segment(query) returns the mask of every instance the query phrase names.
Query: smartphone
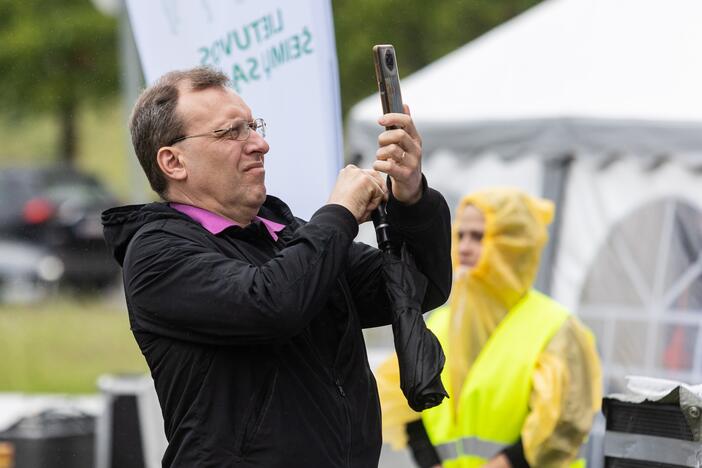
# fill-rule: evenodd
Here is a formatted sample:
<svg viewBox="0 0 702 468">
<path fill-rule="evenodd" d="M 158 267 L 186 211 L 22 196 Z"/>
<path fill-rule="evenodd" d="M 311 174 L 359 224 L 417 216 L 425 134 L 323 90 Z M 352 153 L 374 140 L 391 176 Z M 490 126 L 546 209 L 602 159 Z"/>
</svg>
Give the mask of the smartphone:
<svg viewBox="0 0 702 468">
<path fill-rule="evenodd" d="M 400 87 L 399 76 L 395 51 L 393 45 L 374 45 L 373 50 L 374 61 L 377 83 L 381 98 L 383 113 L 404 113 Z M 390 226 L 388 222 L 385 203 L 381 203 L 371 216 L 375 227 L 378 246 L 381 250 L 396 258 L 400 257 L 398 245 L 393 239 Z M 397 126 L 386 126 L 386 130 L 395 129 Z"/>
<path fill-rule="evenodd" d="M 373 50 L 374 62 L 377 82 L 384 114 L 389 113 L 404 113 L 399 77 L 396 54 L 393 45 L 374 45 Z M 392 126 L 385 129 L 392 129 L 396 127 Z"/>
</svg>

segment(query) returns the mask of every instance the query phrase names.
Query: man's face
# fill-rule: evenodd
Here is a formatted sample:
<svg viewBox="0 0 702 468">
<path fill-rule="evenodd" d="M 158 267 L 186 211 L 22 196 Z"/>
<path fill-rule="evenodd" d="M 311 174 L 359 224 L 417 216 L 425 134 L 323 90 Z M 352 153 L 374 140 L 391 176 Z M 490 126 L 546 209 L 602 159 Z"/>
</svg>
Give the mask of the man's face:
<svg viewBox="0 0 702 468">
<path fill-rule="evenodd" d="M 481 211 L 472 205 L 467 205 L 463 210 L 458 220 L 458 256 L 460 266 L 474 268 L 477 264 L 482 253 L 482 240 L 484 235 L 485 225 L 485 219 Z"/>
<path fill-rule="evenodd" d="M 263 137 L 255 131 L 251 130 L 247 139 L 243 141 L 207 136 L 188 139 L 174 144 L 180 147 L 187 171 L 185 186 L 188 193 L 216 208 L 223 207 L 225 212 L 238 205 L 258 209 L 266 198 L 264 156 L 269 150 L 269 146 Z M 250 122 L 254 118 L 245 102 L 233 90 L 226 88 L 215 87 L 196 91 L 182 89 L 176 111 L 185 122 L 185 135 L 195 135 L 229 127 L 238 121 Z"/>
</svg>

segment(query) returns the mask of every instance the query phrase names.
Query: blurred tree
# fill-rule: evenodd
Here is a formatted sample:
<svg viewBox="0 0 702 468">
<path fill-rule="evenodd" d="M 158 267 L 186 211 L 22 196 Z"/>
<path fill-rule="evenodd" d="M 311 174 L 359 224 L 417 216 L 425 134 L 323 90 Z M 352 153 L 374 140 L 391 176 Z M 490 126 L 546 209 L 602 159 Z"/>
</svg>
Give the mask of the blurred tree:
<svg viewBox="0 0 702 468">
<path fill-rule="evenodd" d="M 336 41 L 340 72 L 343 116 L 354 103 L 377 90 L 375 80 L 371 50 L 374 44 L 392 43 L 397 51 L 401 78 L 425 66 L 539 2 L 539 0 L 445 0 L 434 2 L 423 0 L 333 0 Z"/>
<path fill-rule="evenodd" d="M 115 19 L 104 16 L 95 9 L 90 0 L 0 0 L 0 109 L 20 117 L 30 113 L 49 112 L 54 114 L 60 123 L 60 131 L 57 155 L 68 163 L 72 163 L 77 153 L 77 115 L 80 104 L 116 95 L 118 91 L 117 26 Z"/>
<path fill-rule="evenodd" d="M 76 121 L 79 105 L 118 95 L 117 25 L 115 19 L 100 15 L 89 0 L 0 0 L 0 111 L 19 116 L 31 113 L 52 112 L 61 124 L 57 155 L 71 163 L 77 152 Z M 482 34 L 533 5 L 540 0 L 443 0 L 435 3 L 422 0 L 332 0 L 340 71 L 343 115 L 360 99 L 376 91 L 371 53 L 372 44 L 392 43 L 397 47 L 401 77 L 406 76 Z"/>
</svg>

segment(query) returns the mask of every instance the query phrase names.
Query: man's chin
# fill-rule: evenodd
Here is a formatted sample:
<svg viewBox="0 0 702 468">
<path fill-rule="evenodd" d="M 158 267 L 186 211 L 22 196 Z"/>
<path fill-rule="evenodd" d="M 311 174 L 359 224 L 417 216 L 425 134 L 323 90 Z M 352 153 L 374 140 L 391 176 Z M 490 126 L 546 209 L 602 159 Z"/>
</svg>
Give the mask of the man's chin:
<svg viewBox="0 0 702 468">
<path fill-rule="evenodd" d="M 267 194 L 265 187 L 263 189 L 257 192 L 257 202 L 261 205 L 265 202 Z"/>
</svg>

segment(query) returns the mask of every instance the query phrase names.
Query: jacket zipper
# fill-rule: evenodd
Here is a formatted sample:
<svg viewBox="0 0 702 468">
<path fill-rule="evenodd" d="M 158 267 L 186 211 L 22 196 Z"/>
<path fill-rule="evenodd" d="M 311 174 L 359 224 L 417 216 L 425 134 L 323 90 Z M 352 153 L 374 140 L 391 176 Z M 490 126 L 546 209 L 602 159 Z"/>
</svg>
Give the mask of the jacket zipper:
<svg viewBox="0 0 702 468">
<path fill-rule="evenodd" d="M 341 403 L 343 407 L 347 422 L 346 427 L 347 438 L 346 457 L 346 467 L 350 467 L 351 435 L 351 415 L 346 393 L 339 378 L 336 373 L 334 368 L 328 368 L 319 356 L 311 340 L 307 334 L 303 333 L 303 337 L 310 347 L 314 358 L 330 379 L 336 388 L 341 398 Z"/>
<path fill-rule="evenodd" d="M 335 378 L 334 381 L 340 394 L 342 397 L 346 397 L 346 394 L 338 378 Z"/>
<path fill-rule="evenodd" d="M 346 467 L 350 467 L 350 453 L 352 440 L 351 439 L 351 417 L 348 402 L 346 398 L 346 394 L 336 373 L 334 372 L 333 378 L 342 399 L 342 404 L 346 418 L 347 425 L 346 426 L 347 439 L 346 460 Z"/>
<path fill-rule="evenodd" d="M 342 397 L 344 397 L 343 405 L 345 410 L 347 421 L 347 443 L 346 466 L 350 468 L 350 455 L 352 440 L 351 436 L 352 427 L 350 410 L 348 402 L 345 398 L 345 393 L 339 379 L 335 374 L 335 381 Z M 351 322 L 354 316 L 354 312 L 352 309 L 353 300 L 348 290 L 347 290 L 345 282 L 340 279 L 338 283 L 344 297 L 347 310 L 347 322 L 345 331 L 341 339 L 341 346 L 345 340 L 349 334 L 352 325 Z M 365 351 L 365 346 L 362 346 L 364 358 L 367 364 L 367 359 Z M 336 355 L 335 361 L 340 356 Z"/>
</svg>

